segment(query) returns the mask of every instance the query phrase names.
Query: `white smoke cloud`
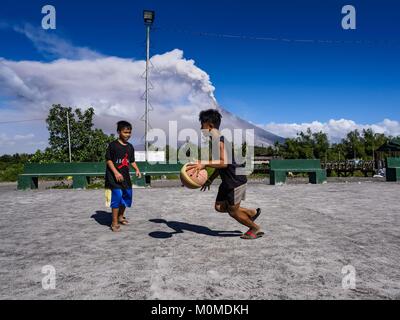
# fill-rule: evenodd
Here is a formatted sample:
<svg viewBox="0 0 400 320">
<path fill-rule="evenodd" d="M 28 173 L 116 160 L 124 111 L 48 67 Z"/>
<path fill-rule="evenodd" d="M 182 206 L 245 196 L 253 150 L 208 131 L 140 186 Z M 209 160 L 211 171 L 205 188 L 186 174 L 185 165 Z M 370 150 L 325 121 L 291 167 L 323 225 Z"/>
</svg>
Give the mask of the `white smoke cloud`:
<svg viewBox="0 0 400 320">
<path fill-rule="evenodd" d="M 146 61 L 104 56 L 87 48 L 76 47 L 53 34 L 25 25 L 24 27 L 14 26 L 13 30 L 25 35 L 39 51 L 58 58 L 50 62 L 28 61 L 12 61 L 0 57 L 0 118 L 4 120 L 14 120 L 34 118 L 45 119 L 52 104 L 58 104 L 85 109 L 91 107 L 95 109 L 95 125 L 110 133 L 115 131 L 115 123 L 123 118 L 134 123 L 136 139 L 141 139 L 144 131 L 143 121 L 140 120 L 144 113 L 144 100 L 145 82 L 143 78 Z M 183 51 L 177 49 L 153 56 L 151 60 L 152 66 L 150 74 L 151 87 L 150 96 L 151 107 L 154 111 L 149 113 L 151 127 L 167 130 L 169 120 L 178 121 L 178 130 L 187 127 L 198 127 L 197 115 L 201 109 L 216 107 L 214 88 L 207 73 L 196 66 L 193 60 L 185 59 Z M 37 135 L 37 139 L 43 140 L 45 133 L 45 124 L 43 120 L 41 133 Z M 4 146 L 3 138 L 0 147 Z"/>
<path fill-rule="evenodd" d="M 16 62 L 3 59 L 0 60 L 0 94 L 8 98 L 14 109 L 25 115 L 26 111 L 37 116 L 46 117 L 49 107 L 56 102 L 66 106 L 86 108 L 92 106 L 95 110 L 98 123 L 108 129 L 113 128 L 116 119 L 126 118 L 136 123 L 144 111 L 144 102 L 142 98 L 145 88 L 142 76 L 145 65 L 144 61 L 137 61 L 112 57 L 89 60 L 73 60 L 61 59 L 48 63 L 29 61 Z M 155 55 L 152 60 L 157 72 L 153 68 L 151 80 L 153 85 L 150 95 L 152 107 L 158 111 L 152 113 L 152 125 L 163 128 L 162 124 L 169 120 L 178 120 L 183 125 L 196 119 L 198 112 L 202 109 L 216 105 L 213 93 L 214 89 L 207 74 L 195 66 L 193 61 L 184 59 L 182 50 L 174 50 L 161 55 Z"/>
</svg>

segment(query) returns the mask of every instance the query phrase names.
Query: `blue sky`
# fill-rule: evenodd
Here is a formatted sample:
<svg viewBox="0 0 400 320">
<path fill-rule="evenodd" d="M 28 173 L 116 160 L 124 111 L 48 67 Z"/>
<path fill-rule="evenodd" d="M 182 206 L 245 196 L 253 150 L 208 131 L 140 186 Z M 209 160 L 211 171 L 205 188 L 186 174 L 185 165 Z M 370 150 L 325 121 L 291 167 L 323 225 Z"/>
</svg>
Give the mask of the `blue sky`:
<svg viewBox="0 0 400 320">
<path fill-rule="evenodd" d="M 176 49 L 183 50 L 185 59 L 193 59 L 196 66 L 208 74 L 214 87 L 216 100 L 228 110 L 256 124 L 281 123 L 310 123 L 315 120 L 324 123 L 332 119 L 348 119 L 361 124 L 375 124 L 387 119 L 399 121 L 400 111 L 400 3 L 394 0 L 372 1 L 323 1 L 305 0 L 257 1 L 253 0 L 241 1 L 212 0 L 192 1 L 127 1 L 123 0 L 105 1 L 75 1 L 2 0 L 0 14 L 0 57 L 12 61 L 37 61 L 48 63 L 60 57 L 39 51 L 25 35 L 1 26 L 27 24 L 39 28 L 42 18 L 41 7 L 46 4 L 53 4 L 57 10 L 57 31 L 46 31 L 79 47 L 85 47 L 104 55 L 139 60 L 144 58 L 144 29 L 142 19 L 142 10 L 147 8 L 156 10 L 155 28 L 152 34 L 152 54 L 161 54 Z M 206 36 L 198 36 L 198 32 L 298 40 L 371 41 L 371 43 L 338 43 L 267 41 Z M 357 11 L 357 30 L 345 30 L 341 29 L 342 7 L 347 4 L 353 4 Z M 5 108 L 10 97 L 0 93 L 0 108 Z"/>
</svg>

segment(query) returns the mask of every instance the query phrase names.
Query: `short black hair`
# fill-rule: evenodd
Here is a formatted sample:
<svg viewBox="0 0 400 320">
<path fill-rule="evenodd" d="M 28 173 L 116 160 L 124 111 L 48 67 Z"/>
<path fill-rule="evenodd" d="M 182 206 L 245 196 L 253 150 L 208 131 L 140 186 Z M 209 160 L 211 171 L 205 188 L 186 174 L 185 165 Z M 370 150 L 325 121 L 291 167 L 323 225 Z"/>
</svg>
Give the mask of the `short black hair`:
<svg viewBox="0 0 400 320">
<path fill-rule="evenodd" d="M 117 132 L 119 132 L 123 130 L 124 129 L 128 129 L 132 130 L 132 126 L 129 122 L 125 121 L 119 121 L 117 124 Z"/>
<path fill-rule="evenodd" d="M 199 115 L 199 121 L 202 123 L 200 124 L 207 123 L 207 122 L 213 124 L 213 126 L 217 129 L 219 129 L 221 122 L 222 116 L 220 112 L 218 110 L 214 109 L 207 109 L 209 110 L 201 111 Z"/>
</svg>

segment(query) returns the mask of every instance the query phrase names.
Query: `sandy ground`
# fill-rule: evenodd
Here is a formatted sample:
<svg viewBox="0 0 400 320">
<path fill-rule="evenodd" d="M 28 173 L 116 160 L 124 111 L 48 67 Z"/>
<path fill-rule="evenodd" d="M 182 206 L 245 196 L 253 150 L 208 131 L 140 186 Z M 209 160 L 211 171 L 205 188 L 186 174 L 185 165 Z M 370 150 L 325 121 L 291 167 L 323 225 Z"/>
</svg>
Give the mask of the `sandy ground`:
<svg viewBox="0 0 400 320">
<path fill-rule="evenodd" d="M 109 230 L 110 217 L 109 209 L 105 208 L 103 190 L 56 190 L 14 191 L 14 184 L 1 184 L 0 189 L 1 210 L 0 219 L 0 299 L 400 299 L 400 183 L 377 183 L 366 181 L 361 183 L 330 183 L 322 185 L 296 184 L 273 186 L 262 184 L 249 184 L 244 206 L 261 207 L 263 212 L 258 221 L 266 233 L 265 237 L 252 241 L 241 240 L 238 236 L 245 230 L 227 215 L 213 212 L 213 204 L 217 189 L 204 193 L 175 187 L 134 190 L 135 205 L 127 212 L 132 224 L 116 235 Z M 42 266 L 50 265 L 55 268 L 55 290 L 44 290 L 42 286 Z M 342 268 L 349 265 L 355 268 L 355 289 L 343 288 Z"/>
</svg>

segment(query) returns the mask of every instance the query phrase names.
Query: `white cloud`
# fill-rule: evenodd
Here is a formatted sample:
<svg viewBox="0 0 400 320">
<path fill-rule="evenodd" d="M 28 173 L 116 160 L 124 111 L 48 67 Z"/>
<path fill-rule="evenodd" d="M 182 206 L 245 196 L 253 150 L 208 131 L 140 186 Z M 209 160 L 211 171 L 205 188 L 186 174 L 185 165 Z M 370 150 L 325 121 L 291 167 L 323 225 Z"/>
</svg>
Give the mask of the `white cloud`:
<svg viewBox="0 0 400 320">
<path fill-rule="evenodd" d="M 13 146 L 17 144 L 28 144 L 32 142 L 32 141 L 35 137 L 36 136 L 32 133 L 25 135 L 21 135 L 17 134 L 13 136 L 9 136 L 8 134 L 1 133 L 0 136 L 0 147 L 6 147 Z"/>
<path fill-rule="evenodd" d="M 12 140 L 5 134 L 1 133 L 0 136 L 0 147 L 13 146 L 15 143 L 16 142 Z"/>
<path fill-rule="evenodd" d="M 48 31 L 41 28 L 34 28 L 31 24 L 26 24 L 23 26 L 16 25 L 12 27 L 14 31 L 24 35 L 30 40 L 31 40 L 37 50 L 43 54 L 52 57 L 61 57 L 69 59 L 94 59 L 104 57 L 103 55 L 86 47 L 78 47 L 67 41 Z"/>
<path fill-rule="evenodd" d="M 16 141 L 20 141 L 24 140 L 24 141 L 33 139 L 35 136 L 32 132 L 31 134 L 23 135 L 15 135 L 13 139 Z"/>
<path fill-rule="evenodd" d="M 289 138 L 292 137 L 296 137 L 298 132 L 305 131 L 310 128 L 312 132 L 317 132 L 321 131 L 326 133 L 331 141 L 337 141 L 345 137 L 348 132 L 358 129 L 360 132 L 364 129 L 370 128 L 377 133 L 383 133 L 386 135 L 396 136 L 400 135 L 400 122 L 387 119 L 385 119 L 381 122 L 374 124 L 358 124 L 351 120 L 342 119 L 338 120 L 331 119 L 327 122 L 314 121 L 310 123 L 271 123 L 259 126 L 278 135 Z"/>
</svg>

